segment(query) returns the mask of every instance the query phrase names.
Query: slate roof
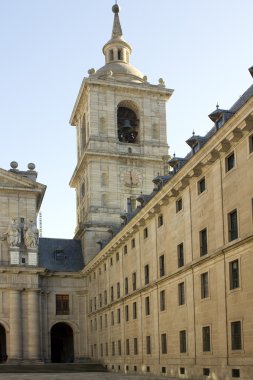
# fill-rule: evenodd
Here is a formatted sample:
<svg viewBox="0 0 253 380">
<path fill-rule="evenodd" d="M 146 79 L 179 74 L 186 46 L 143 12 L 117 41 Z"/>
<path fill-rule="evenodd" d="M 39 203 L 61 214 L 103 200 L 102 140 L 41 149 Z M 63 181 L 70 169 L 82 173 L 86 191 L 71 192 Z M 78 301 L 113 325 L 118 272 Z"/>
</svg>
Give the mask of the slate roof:
<svg viewBox="0 0 253 380">
<path fill-rule="evenodd" d="M 40 238 L 39 238 L 39 266 L 47 269 L 51 271 L 60 271 L 69 272 L 80 271 L 84 266 L 81 246 L 81 242 L 79 240 L 69 239 Z"/>
<path fill-rule="evenodd" d="M 152 193 L 148 195 L 140 194 L 142 195 L 136 199 L 143 199 L 142 205 L 137 207 L 134 211 L 125 215 L 125 222 L 119 228 L 115 230 L 113 236 L 115 236 L 141 209 L 142 207 L 152 199 L 164 184 L 170 181 L 174 174 L 175 174 L 191 159 L 194 154 L 193 149 L 183 158 L 175 157 L 170 160 L 169 164 L 174 160 L 178 162 L 177 169 L 172 171 L 174 172 L 170 172 L 167 176 L 161 176 L 163 179 L 161 187 L 158 186 L 156 190 L 155 188 Z M 251 85 L 243 94 L 233 105 L 229 110 L 221 110 L 226 114 L 224 118 L 222 123 L 219 128 L 221 128 L 240 108 L 244 106 L 249 99 L 253 96 L 253 85 Z M 218 131 L 215 124 L 207 133 L 205 136 L 197 136 L 199 141 L 198 148 L 196 151 L 202 148 L 202 146 Z M 108 244 L 111 238 L 102 242 L 103 247 Z M 155 178 L 154 183 L 156 184 Z M 253 73 L 253 66 L 252 71 Z"/>
</svg>

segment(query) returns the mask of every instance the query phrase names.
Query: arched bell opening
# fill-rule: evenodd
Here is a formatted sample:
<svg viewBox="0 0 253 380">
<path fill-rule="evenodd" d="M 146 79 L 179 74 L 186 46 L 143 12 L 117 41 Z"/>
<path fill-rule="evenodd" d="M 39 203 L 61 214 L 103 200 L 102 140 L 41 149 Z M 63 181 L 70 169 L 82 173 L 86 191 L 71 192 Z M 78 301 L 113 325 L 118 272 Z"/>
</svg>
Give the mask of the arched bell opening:
<svg viewBox="0 0 253 380">
<path fill-rule="evenodd" d="M 2 363 L 6 362 L 7 358 L 8 358 L 6 348 L 6 331 L 4 327 L 0 324 L 0 363 Z"/>
<path fill-rule="evenodd" d="M 61 322 L 55 324 L 51 329 L 51 363 L 70 363 L 74 362 L 74 344 L 73 331 L 71 327 L 65 323 Z"/>
<path fill-rule="evenodd" d="M 139 120 L 137 116 L 137 112 L 138 112 L 137 108 L 134 103 L 128 101 L 124 101 L 126 102 L 122 102 L 118 105 L 117 114 L 117 126 L 118 138 L 120 142 L 129 143 L 139 143 Z"/>
</svg>

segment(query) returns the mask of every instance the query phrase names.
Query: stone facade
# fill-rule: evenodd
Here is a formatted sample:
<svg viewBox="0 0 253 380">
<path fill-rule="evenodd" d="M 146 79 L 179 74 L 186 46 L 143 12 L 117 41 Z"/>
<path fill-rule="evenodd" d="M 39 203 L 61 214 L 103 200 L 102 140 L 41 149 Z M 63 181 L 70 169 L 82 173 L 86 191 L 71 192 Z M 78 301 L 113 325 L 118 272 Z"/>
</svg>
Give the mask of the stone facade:
<svg viewBox="0 0 253 380">
<path fill-rule="evenodd" d="M 38 238 L 36 220 L 46 187 L 36 181 L 37 175 L 33 164 L 29 164 L 27 171 L 19 171 L 14 161 L 9 171 L 0 169 L 0 359 L 2 363 L 60 362 L 81 362 L 88 357 L 103 362 L 111 371 L 145 374 L 151 373 L 168 377 L 225 380 L 253 378 L 252 286 L 253 214 L 253 86 L 228 110 L 217 109 L 209 115 L 215 126 L 206 136 L 192 135 L 187 141 L 192 151 L 184 158 L 174 157 L 169 160 L 166 140 L 165 103 L 172 93 L 160 78 L 158 85 L 151 85 L 143 75 L 129 63 L 131 48 L 123 39 L 118 14 L 118 8 L 115 4 L 112 38 L 104 47 L 105 65 L 97 71 L 89 69 L 89 77 L 84 80 L 71 117 L 71 123 L 77 130 L 77 166 L 70 182 L 77 194 L 77 226 L 75 240 Z"/>
</svg>

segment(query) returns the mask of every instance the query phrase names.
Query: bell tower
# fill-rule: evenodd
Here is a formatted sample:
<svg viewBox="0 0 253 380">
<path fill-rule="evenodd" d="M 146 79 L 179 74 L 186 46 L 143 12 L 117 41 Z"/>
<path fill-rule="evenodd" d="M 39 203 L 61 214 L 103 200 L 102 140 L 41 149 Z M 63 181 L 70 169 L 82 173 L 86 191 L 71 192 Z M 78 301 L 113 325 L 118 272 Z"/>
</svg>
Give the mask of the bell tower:
<svg viewBox="0 0 253 380">
<path fill-rule="evenodd" d="M 166 113 L 165 106 L 173 91 L 165 87 L 164 81 L 160 79 L 157 85 L 150 84 L 145 76 L 130 63 L 132 48 L 123 38 L 122 30 L 119 17 L 119 7 L 116 3 L 112 8 L 114 19 L 111 39 L 103 46 L 103 53 L 105 57 L 105 65 L 97 70 L 91 68 L 88 72 L 89 76 L 83 80 L 70 120 L 71 125 L 76 126 L 77 138 L 77 165 L 69 184 L 76 189 L 77 215 L 77 224 L 75 238 L 81 239 L 85 264 L 100 250 L 100 242 L 111 237 L 112 232 L 119 227 L 122 221 L 120 217 L 122 213 L 134 211 L 136 207 L 136 199 L 141 193 L 148 194 L 153 190 L 152 179 L 159 174 L 166 174 L 167 168 L 168 149 L 166 134 Z"/>
</svg>

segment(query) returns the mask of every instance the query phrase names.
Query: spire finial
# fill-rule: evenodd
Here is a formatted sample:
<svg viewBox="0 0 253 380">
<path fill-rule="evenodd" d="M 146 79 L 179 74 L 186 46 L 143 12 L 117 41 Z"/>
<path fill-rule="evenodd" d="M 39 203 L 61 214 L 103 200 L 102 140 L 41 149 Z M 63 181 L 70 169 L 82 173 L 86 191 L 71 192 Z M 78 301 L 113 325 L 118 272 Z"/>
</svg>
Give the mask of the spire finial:
<svg viewBox="0 0 253 380">
<path fill-rule="evenodd" d="M 217 101 L 216 108 L 217 109 L 219 109 L 219 105 Z"/>
<path fill-rule="evenodd" d="M 120 8 L 116 1 L 112 8 L 112 12 L 114 13 L 114 20 L 112 34 L 112 38 L 122 37 L 122 29 L 120 23 L 119 16 Z"/>
</svg>

